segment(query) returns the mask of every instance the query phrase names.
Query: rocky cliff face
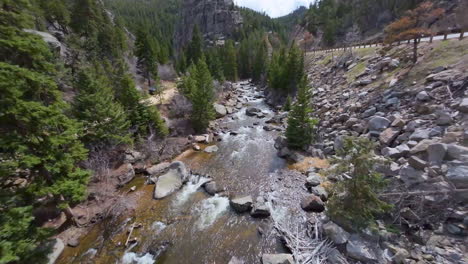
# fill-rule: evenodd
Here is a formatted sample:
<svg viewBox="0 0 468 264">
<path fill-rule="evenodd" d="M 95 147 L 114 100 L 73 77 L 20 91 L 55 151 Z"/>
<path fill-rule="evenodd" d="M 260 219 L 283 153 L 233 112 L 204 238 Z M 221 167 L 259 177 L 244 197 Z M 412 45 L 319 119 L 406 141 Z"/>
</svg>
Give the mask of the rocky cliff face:
<svg viewBox="0 0 468 264">
<path fill-rule="evenodd" d="M 206 41 L 212 41 L 221 40 L 232 35 L 236 29 L 242 24 L 242 18 L 239 11 L 235 10 L 233 0 L 185 0 L 180 13 L 180 19 L 175 31 L 174 40 L 175 50 L 178 51 L 186 45 L 191 40 L 194 25 L 197 25 L 202 33 Z"/>
</svg>

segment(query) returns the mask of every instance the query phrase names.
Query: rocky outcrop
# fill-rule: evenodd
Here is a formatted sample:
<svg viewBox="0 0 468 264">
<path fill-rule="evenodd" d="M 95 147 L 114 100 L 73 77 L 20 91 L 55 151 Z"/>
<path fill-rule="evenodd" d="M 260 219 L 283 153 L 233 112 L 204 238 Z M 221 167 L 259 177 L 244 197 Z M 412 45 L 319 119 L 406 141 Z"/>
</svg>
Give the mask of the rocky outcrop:
<svg viewBox="0 0 468 264">
<path fill-rule="evenodd" d="M 239 11 L 235 10 L 234 4 L 232 0 L 184 0 L 179 15 L 180 18 L 176 27 L 174 38 L 175 51 L 180 51 L 192 38 L 193 26 L 197 25 L 208 44 L 214 44 L 218 41 L 223 42 L 226 38 L 231 37 L 234 32 L 242 23 L 242 18 Z"/>
<path fill-rule="evenodd" d="M 262 259 L 262 263 L 265 264 L 291 264 L 295 263 L 292 255 L 290 254 L 263 254 Z"/>
</svg>

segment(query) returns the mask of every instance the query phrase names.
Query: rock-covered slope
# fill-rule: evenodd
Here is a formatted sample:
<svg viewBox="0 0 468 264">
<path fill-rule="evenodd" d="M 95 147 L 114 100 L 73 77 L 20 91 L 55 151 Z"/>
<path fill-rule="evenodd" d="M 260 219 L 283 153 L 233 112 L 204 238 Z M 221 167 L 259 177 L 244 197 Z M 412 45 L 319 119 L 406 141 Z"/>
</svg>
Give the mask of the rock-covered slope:
<svg viewBox="0 0 468 264">
<path fill-rule="evenodd" d="M 468 209 L 466 205 L 468 198 L 468 54 L 464 48 L 468 40 L 461 41 L 455 40 L 422 45 L 421 58 L 415 66 L 408 63 L 408 55 L 404 46 L 391 48 L 370 48 L 332 54 L 309 54 L 307 59 L 309 67 L 308 74 L 313 88 L 313 105 L 320 122 L 318 129 L 320 139 L 308 151 L 309 155 L 332 157 L 342 147 L 344 136 L 356 136 L 370 138 L 378 143 L 376 155 L 390 160 L 389 164 L 378 169 L 390 183 L 386 192 L 401 194 L 384 198 L 395 205 L 395 221 L 405 231 L 391 236 L 385 226 L 379 226 L 379 235 L 355 241 L 346 234 L 342 253 L 353 259 L 371 263 L 385 250 L 392 256 L 398 256 L 403 263 L 414 263 L 418 261 L 437 263 L 459 263 L 467 261 L 463 242 L 468 232 Z M 380 242 L 373 246 L 366 256 L 362 255 L 364 251 L 352 247 L 365 244 L 366 240 L 378 238 Z M 332 237 L 349 233 L 334 227 L 329 233 Z M 335 175 L 326 179 L 332 182 L 338 180 L 341 176 Z"/>
<path fill-rule="evenodd" d="M 234 4 L 232 0 L 185 0 L 179 13 L 179 19 L 174 37 L 174 47 L 177 52 L 186 45 L 192 37 L 193 26 L 197 24 L 206 41 L 211 41 L 222 40 L 228 37 L 231 37 L 234 32 L 242 23 L 242 18 L 239 11 L 235 10 Z"/>
</svg>

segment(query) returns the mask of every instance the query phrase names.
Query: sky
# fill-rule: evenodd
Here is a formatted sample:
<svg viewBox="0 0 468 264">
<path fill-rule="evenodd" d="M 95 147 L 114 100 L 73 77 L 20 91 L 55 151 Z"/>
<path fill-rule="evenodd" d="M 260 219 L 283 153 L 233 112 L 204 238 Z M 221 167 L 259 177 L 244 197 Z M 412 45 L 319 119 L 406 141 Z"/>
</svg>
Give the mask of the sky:
<svg viewBox="0 0 468 264">
<path fill-rule="evenodd" d="M 269 16 L 274 18 L 286 15 L 290 13 L 299 7 L 304 6 L 308 7 L 310 3 L 315 0 L 233 0 L 239 6 L 247 7 L 260 12 L 266 12 Z"/>
</svg>

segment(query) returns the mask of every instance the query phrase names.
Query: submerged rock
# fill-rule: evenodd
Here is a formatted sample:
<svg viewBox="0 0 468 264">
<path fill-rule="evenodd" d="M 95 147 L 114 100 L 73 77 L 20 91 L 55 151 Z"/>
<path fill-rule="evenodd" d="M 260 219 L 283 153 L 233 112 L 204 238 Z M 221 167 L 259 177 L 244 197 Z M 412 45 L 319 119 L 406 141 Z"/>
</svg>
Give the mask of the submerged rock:
<svg viewBox="0 0 468 264">
<path fill-rule="evenodd" d="M 161 199 L 168 196 L 174 192 L 182 187 L 184 181 L 187 177 L 187 171 L 184 163 L 180 162 L 173 162 L 169 167 L 169 171 L 157 178 L 156 185 L 154 192 L 154 199 Z"/>
<path fill-rule="evenodd" d="M 262 259 L 262 263 L 265 264 L 293 264 L 295 263 L 292 255 L 290 254 L 263 254 Z"/>
</svg>

